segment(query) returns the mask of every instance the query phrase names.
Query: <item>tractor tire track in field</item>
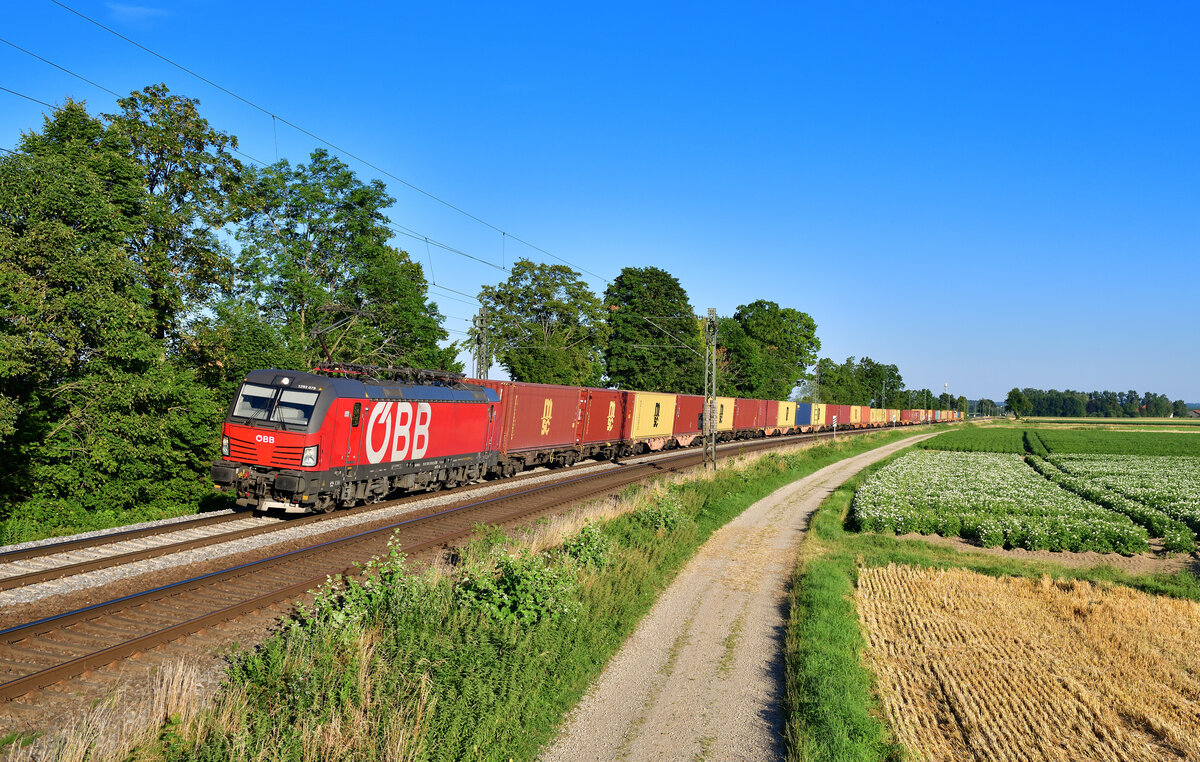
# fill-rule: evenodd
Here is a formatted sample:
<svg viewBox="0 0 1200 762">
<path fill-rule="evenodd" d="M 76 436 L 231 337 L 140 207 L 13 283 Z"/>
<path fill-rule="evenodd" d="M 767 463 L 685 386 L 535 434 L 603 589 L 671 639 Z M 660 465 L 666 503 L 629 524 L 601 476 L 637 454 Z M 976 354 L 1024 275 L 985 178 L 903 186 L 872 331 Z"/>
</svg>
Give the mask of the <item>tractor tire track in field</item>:
<svg viewBox="0 0 1200 762">
<path fill-rule="evenodd" d="M 541 760 L 747 759 L 783 759 L 783 639 L 786 626 L 786 593 L 800 542 L 814 511 L 834 490 L 865 467 L 927 437 L 912 437 L 827 466 L 755 503 L 710 538 L 659 599 L 570 716 L 556 741 L 543 750 Z"/>
</svg>

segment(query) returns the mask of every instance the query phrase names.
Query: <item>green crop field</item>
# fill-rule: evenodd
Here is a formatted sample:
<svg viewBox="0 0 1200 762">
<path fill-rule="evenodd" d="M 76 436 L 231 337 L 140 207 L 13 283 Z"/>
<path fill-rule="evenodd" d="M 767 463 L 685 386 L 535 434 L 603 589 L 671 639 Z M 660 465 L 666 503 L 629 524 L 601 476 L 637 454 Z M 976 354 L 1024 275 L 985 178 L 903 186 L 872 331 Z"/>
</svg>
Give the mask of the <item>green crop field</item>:
<svg viewBox="0 0 1200 762">
<path fill-rule="evenodd" d="M 1074 417 L 1064 418 L 1042 417 L 1032 417 L 1023 419 L 1025 423 L 1097 427 L 1110 427 L 1117 428 L 1140 427 L 1200 427 L 1200 418 L 1193 419 L 1185 418 L 1110 418 L 1100 417 L 1084 418 Z"/>
<path fill-rule="evenodd" d="M 1200 432 L 1154 432 L 1064 429 L 1029 427 L 969 427 L 943 433 L 917 445 L 923 449 L 971 452 L 1020 453 L 1030 451 L 1041 454 L 1042 447 L 1050 454 L 1096 454 L 1200 457 Z"/>
<path fill-rule="evenodd" d="M 1160 432 L 1106 431 L 1082 430 L 1043 430 L 1036 432 L 1048 451 L 1053 454 L 1074 453 L 1079 454 L 1145 455 L 1170 456 L 1200 456 L 1200 433 L 1180 432 L 1176 433 Z"/>
<path fill-rule="evenodd" d="M 922 442 L 918 446 L 924 449 L 972 452 L 1021 453 L 1025 452 L 1022 430 L 1018 428 L 996 427 L 983 428 L 969 427 L 947 432 Z"/>
<path fill-rule="evenodd" d="M 1026 465 L 1019 456 L 995 453 L 923 451 L 902 457 L 872 475 L 857 492 L 853 506 L 854 521 L 862 531 L 934 534 L 965 537 L 990 547 L 1135 553 L 1148 549 L 1148 532 L 1125 515 L 1108 510 L 1055 485 Z"/>
<path fill-rule="evenodd" d="M 1196 532 L 1200 532 L 1200 458 L 1183 456 L 1166 456 L 1063 454 L 1050 457 L 1053 463 L 1068 473 L 1079 476 L 1161 511 L 1168 516 L 1183 523 Z"/>
<path fill-rule="evenodd" d="M 902 459 L 871 477 L 855 498 L 855 520 L 866 531 L 915 532 L 962 536 L 984 544 L 1027 548 L 1109 550 L 1127 553 L 1143 550 L 1141 531 L 1161 540 L 1168 551 L 1194 551 L 1200 527 L 1200 432 L 1152 432 L 1021 427 L 970 427 L 938 435 L 921 443 L 923 456 Z"/>
</svg>

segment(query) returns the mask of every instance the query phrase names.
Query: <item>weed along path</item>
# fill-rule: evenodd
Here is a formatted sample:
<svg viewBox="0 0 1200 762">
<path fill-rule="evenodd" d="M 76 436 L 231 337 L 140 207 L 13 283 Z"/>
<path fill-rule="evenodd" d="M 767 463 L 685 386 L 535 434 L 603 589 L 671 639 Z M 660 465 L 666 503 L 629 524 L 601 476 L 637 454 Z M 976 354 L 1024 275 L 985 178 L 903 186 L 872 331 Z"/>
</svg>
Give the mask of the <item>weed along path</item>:
<svg viewBox="0 0 1200 762">
<path fill-rule="evenodd" d="M 863 468 L 927 437 L 911 437 L 838 462 L 784 487 L 756 503 L 711 536 L 655 604 L 566 721 L 560 736 L 543 750 L 541 760 L 783 759 L 783 635 L 786 625 L 786 594 L 801 539 L 813 512 L 829 494 Z"/>
</svg>

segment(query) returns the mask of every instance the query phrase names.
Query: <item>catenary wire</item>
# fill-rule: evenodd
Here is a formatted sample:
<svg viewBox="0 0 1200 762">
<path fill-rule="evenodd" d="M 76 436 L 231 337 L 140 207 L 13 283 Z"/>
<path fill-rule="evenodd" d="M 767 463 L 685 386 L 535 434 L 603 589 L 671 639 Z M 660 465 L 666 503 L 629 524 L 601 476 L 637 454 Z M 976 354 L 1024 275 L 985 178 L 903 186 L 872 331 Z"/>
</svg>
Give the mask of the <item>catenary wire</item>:
<svg viewBox="0 0 1200 762">
<path fill-rule="evenodd" d="M 0 41 L 7 45 L 51 66 L 86 82 L 114 96 L 120 98 L 119 94 L 64 67 L 15 44 L 7 39 L 0 38 Z"/>
<path fill-rule="evenodd" d="M 54 108 L 53 106 L 43 101 L 5 87 L 0 86 L 0 89 L 11 94 L 42 105 L 50 108 Z M 6 148 L 1 150 L 7 150 Z"/>
<path fill-rule="evenodd" d="M 410 228 L 389 221 L 386 226 L 394 233 L 425 242 L 427 246 L 431 245 L 455 254 L 503 271 L 507 270 L 491 262 L 425 236 Z M 118 93 L 79 74 L 4 39 L 0 37 L 0 41 L 36 59 L 56 68 L 117 98 L 121 97 Z M 56 107 L 52 104 L 0 86 L 2 90 L 52 109 Z M 267 163 L 234 147 L 233 152 L 263 167 L 271 166 Z"/>
<path fill-rule="evenodd" d="M 514 235 L 508 233 L 501 228 L 399 177 L 377 165 L 323 138 L 220 85 L 192 70 L 127 37 L 84 14 L 57 0 L 49 0 L 54 4 L 196 78 L 263 113 L 270 116 L 315 140 L 383 174 L 409 188 L 451 209 L 484 226 L 502 234 L 502 239 L 511 238 L 533 250 L 557 260 L 606 283 L 611 282 L 606 278 L 576 265 L 565 259 Z M 498 269 L 507 270 L 502 264 Z"/>
</svg>

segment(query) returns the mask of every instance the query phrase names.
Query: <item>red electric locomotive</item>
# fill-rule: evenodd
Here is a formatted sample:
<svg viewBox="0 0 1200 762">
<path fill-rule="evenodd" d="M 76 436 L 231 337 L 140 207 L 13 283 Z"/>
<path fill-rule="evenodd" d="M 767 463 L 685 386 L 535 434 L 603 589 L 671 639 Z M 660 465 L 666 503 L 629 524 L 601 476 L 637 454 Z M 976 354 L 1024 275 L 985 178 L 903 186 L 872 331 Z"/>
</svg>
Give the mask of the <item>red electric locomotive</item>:
<svg viewBox="0 0 1200 762">
<path fill-rule="evenodd" d="M 378 502 L 395 490 L 439 489 L 480 479 L 496 465 L 498 396 L 492 389 L 460 382 L 461 376 L 420 371 L 391 371 L 391 380 L 326 376 L 294 371 L 264 370 L 249 373 L 230 406 L 223 429 L 222 460 L 214 462 L 210 475 L 218 488 L 236 493 L 239 505 L 298 512 L 327 511 L 364 502 Z M 341 374 L 356 372 L 339 368 Z"/>
</svg>

